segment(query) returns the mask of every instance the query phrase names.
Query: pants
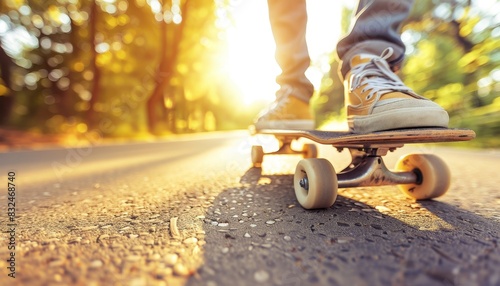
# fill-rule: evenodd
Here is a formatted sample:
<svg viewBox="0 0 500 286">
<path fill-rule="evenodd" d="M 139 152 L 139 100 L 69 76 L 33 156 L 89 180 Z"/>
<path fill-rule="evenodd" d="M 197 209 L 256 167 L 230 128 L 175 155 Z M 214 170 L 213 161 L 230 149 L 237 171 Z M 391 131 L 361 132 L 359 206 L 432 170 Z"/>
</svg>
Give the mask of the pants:
<svg viewBox="0 0 500 286">
<path fill-rule="evenodd" d="M 350 69 L 350 60 L 355 54 L 365 53 L 380 55 L 384 49 L 390 47 L 394 48 L 394 54 L 387 60 L 393 70 L 398 70 L 404 57 L 405 47 L 401 39 L 399 31 L 401 23 L 406 19 L 413 4 L 413 0 L 359 0 L 352 27 L 349 33 L 338 42 L 336 51 L 340 62 L 339 73 L 342 80 Z M 310 59 L 305 38 L 307 18 L 306 5 L 305 0 L 268 0 L 269 16 L 272 30 L 276 44 L 276 59 L 283 72 L 276 78 L 278 85 L 291 85 L 302 94 L 312 96 L 314 88 L 310 81 L 306 78 L 305 73 L 310 64 Z M 325 29 L 325 36 L 328 36 L 328 29 Z"/>
</svg>

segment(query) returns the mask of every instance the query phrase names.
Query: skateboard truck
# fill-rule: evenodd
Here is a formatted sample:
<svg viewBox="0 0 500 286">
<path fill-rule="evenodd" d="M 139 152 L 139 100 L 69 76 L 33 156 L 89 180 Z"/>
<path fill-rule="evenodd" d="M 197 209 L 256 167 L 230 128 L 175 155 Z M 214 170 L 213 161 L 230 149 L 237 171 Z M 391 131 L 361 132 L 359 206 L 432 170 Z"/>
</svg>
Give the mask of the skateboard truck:
<svg viewBox="0 0 500 286">
<path fill-rule="evenodd" d="M 389 151 L 393 151 L 403 145 L 389 147 L 363 148 L 351 146 L 349 147 L 338 147 L 337 149 L 340 153 L 344 148 L 348 148 L 351 154 L 352 161 L 347 167 L 337 174 L 338 187 L 341 188 L 390 185 L 405 184 L 418 184 L 420 180 L 418 172 L 413 171 L 407 172 L 391 172 L 386 166 L 382 157 L 386 155 Z M 309 190 L 309 181 L 307 176 L 299 180 L 300 187 Z M 273 154 L 292 154 L 288 153 L 274 152 Z"/>
<path fill-rule="evenodd" d="M 376 155 L 365 154 L 365 156 L 360 156 L 359 150 L 348 149 L 351 151 L 352 159 L 351 164 L 339 173 L 337 174 L 338 186 L 340 188 L 371 186 L 393 185 L 398 184 L 417 184 L 419 180 L 417 173 L 412 171 L 408 172 L 391 172 L 386 166 L 381 155 L 377 154 L 379 149 L 370 149 L 370 153 L 374 153 Z"/>
<path fill-rule="evenodd" d="M 301 155 L 305 158 L 316 158 L 318 154 L 317 148 L 315 144 L 303 144 L 302 150 L 294 150 L 291 145 L 295 138 L 288 137 L 277 137 L 280 144 L 278 150 L 272 152 L 264 153 L 262 146 L 258 145 L 253 145 L 251 150 L 252 162 L 255 167 L 259 167 L 263 161 L 264 155 L 288 155 L 292 154 Z"/>
</svg>

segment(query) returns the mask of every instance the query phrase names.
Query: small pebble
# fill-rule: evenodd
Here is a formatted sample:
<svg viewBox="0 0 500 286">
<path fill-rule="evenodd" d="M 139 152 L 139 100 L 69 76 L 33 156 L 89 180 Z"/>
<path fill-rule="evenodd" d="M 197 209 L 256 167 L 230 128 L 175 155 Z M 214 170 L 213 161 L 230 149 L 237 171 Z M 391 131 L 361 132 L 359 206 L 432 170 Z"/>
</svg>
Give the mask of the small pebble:
<svg viewBox="0 0 500 286">
<path fill-rule="evenodd" d="M 141 256 L 137 255 L 130 255 L 126 257 L 125 260 L 131 262 L 135 262 L 140 260 Z"/>
<path fill-rule="evenodd" d="M 269 220 L 265 222 L 267 223 L 266 224 L 270 225 L 275 224 L 275 221 L 273 220 Z"/>
<path fill-rule="evenodd" d="M 156 253 L 152 255 L 148 258 L 153 261 L 157 261 L 161 259 L 161 258 L 160 254 Z"/>
<path fill-rule="evenodd" d="M 173 266 L 177 263 L 178 259 L 178 255 L 176 254 L 166 254 L 164 259 L 167 266 Z"/>
<path fill-rule="evenodd" d="M 192 251 L 192 254 L 195 255 L 199 254 L 201 251 L 200 247 L 197 245 L 195 245 Z"/>
<path fill-rule="evenodd" d="M 249 238 L 252 236 L 248 233 L 246 233 L 245 232 L 244 237 Z"/>
<path fill-rule="evenodd" d="M 191 237 L 186 239 L 182 242 L 185 244 L 196 244 L 198 241 L 198 239 L 194 237 Z"/>
<path fill-rule="evenodd" d="M 263 270 L 260 270 L 254 273 L 254 279 L 259 283 L 263 283 L 269 280 L 270 276 L 269 273 Z"/>
<path fill-rule="evenodd" d="M 53 279 L 57 282 L 61 282 L 62 280 L 62 276 L 59 274 L 55 274 L 53 277 Z"/>
<path fill-rule="evenodd" d="M 173 269 L 174 274 L 178 275 L 179 276 L 188 276 L 190 273 L 187 267 L 184 265 L 180 263 L 179 263 L 175 265 Z"/>
<path fill-rule="evenodd" d="M 103 266 L 103 262 L 100 260 L 96 260 L 92 261 L 89 265 L 90 268 L 99 268 Z"/>
<path fill-rule="evenodd" d="M 384 206 L 377 206 L 375 207 L 378 211 L 383 212 L 389 212 L 392 210 Z"/>
<path fill-rule="evenodd" d="M 337 237 L 337 242 L 341 244 L 346 243 L 348 243 L 355 240 L 354 238 L 350 237 L 339 237 L 338 239 Z"/>
<path fill-rule="evenodd" d="M 284 236 L 284 240 L 289 241 L 291 241 L 291 237 L 289 236 Z"/>
</svg>

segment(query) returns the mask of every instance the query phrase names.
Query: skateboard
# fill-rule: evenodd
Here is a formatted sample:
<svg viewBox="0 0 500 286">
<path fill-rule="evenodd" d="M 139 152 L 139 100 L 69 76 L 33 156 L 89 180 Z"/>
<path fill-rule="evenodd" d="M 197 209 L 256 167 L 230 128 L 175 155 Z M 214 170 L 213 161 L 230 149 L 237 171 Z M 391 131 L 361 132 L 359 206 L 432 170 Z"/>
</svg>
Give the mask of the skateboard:
<svg viewBox="0 0 500 286">
<path fill-rule="evenodd" d="M 429 128 L 414 128 L 386 131 L 382 131 L 365 134 L 356 134 L 345 131 L 295 130 L 250 130 L 254 134 L 273 135 L 278 141 L 280 147 L 278 151 L 270 153 L 264 153 L 262 145 L 252 145 L 251 154 L 252 162 L 254 167 L 260 167 L 263 162 L 265 155 L 298 154 L 304 156 L 297 165 L 294 176 L 294 188 L 297 200 L 303 208 L 308 209 L 328 208 L 333 205 L 336 199 L 338 188 L 364 187 L 369 186 L 398 185 L 399 189 L 408 196 L 417 200 L 431 199 L 443 195 L 449 187 L 451 179 L 450 171 L 445 162 L 437 156 L 432 154 L 411 154 L 401 157 L 392 171 L 386 167 L 383 158 L 386 154 L 404 146 L 405 144 L 443 142 L 468 141 L 476 137 L 474 131 L 465 129 Z M 320 144 L 332 145 L 340 152 L 344 149 L 348 149 L 351 155 L 351 163 L 344 169 L 337 173 L 331 163 L 323 158 L 317 158 L 318 153 L 316 145 L 311 143 L 303 144 L 302 150 L 293 150 L 292 143 L 300 138 L 306 138 Z"/>
</svg>

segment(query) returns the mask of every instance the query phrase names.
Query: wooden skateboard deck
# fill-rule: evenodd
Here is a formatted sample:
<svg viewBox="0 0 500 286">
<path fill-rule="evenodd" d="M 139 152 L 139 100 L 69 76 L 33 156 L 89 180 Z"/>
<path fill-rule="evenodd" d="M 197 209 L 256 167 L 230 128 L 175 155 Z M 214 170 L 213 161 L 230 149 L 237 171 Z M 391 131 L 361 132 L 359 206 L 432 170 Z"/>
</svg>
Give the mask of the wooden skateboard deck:
<svg viewBox="0 0 500 286">
<path fill-rule="evenodd" d="M 306 138 L 321 144 L 327 144 L 339 147 L 348 147 L 353 145 L 358 146 L 387 145 L 396 145 L 416 143 L 449 142 L 473 140 L 475 137 L 475 132 L 468 129 L 427 128 L 413 128 L 411 129 L 403 129 L 386 131 L 382 131 L 364 134 L 357 134 L 346 131 L 332 131 L 310 130 L 286 130 L 270 129 L 260 130 L 255 133 L 260 134 L 274 135 L 279 139 L 291 139 Z"/>
</svg>

